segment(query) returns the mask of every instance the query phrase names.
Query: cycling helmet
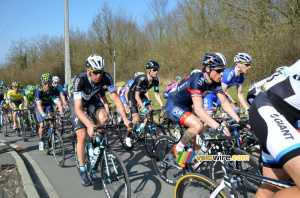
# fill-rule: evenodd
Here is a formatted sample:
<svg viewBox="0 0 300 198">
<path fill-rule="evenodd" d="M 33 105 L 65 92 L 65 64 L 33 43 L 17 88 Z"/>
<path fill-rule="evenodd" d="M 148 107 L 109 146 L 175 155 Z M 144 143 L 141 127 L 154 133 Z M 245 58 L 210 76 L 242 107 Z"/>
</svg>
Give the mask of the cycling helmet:
<svg viewBox="0 0 300 198">
<path fill-rule="evenodd" d="M 12 89 L 12 85 L 8 85 L 8 87 L 7 88 L 11 90 Z"/>
<path fill-rule="evenodd" d="M 246 53 L 239 53 L 235 55 L 234 59 L 234 63 L 242 62 L 251 63 L 252 63 L 252 59 L 250 55 Z"/>
<path fill-rule="evenodd" d="M 69 86 L 66 82 L 66 84 L 64 84 L 64 87 L 68 87 Z"/>
<path fill-rule="evenodd" d="M 227 62 L 225 56 L 223 54 L 215 52 L 210 52 L 212 53 L 206 53 L 202 61 L 202 63 L 204 67 L 209 67 L 226 66 L 227 64 Z"/>
<path fill-rule="evenodd" d="M 42 74 L 41 78 L 40 78 L 42 82 L 43 83 L 52 82 L 52 75 L 48 73 L 43 73 L 45 74 Z"/>
<path fill-rule="evenodd" d="M 175 79 L 180 82 L 184 79 L 183 78 L 182 76 L 177 76 Z"/>
<path fill-rule="evenodd" d="M 89 56 L 86 61 L 87 68 L 94 70 L 101 70 L 105 68 L 106 66 L 104 59 L 101 56 L 94 54 L 90 56 Z"/>
<path fill-rule="evenodd" d="M 126 83 L 123 81 L 121 83 L 120 81 L 120 86 L 125 86 Z"/>
<path fill-rule="evenodd" d="M 202 71 L 198 69 L 194 69 L 193 71 L 192 69 L 191 75 L 193 75 L 195 73 L 202 72 Z"/>
<path fill-rule="evenodd" d="M 55 76 L 52 78 L 52 82 L 55 83 L 59 83 L 60 82 L 60 78 L 57 76 Z"/>
<path fill-rule="evenodd" d="M 160 67 L 157 61 L 152 61 L 154 60 L 147 62 L 146 67 L 146 69 L 157 69 L 157 71 Z"/>
<path fill-rule="evenodd" d="M 27 87 L 30 92 L 35 92 L 36 89 L 35 86 L 31 85 L 28 85 Z"/>
<path fill-rule="evenodd" d="M 136 72 L 134 76 L 135 79 L 137 76 L 145 74 L 144 72 Z"/>
<path fill-rule="evenodd" d="M 3 86 L 3 81 L 0 80 L 0 88 L 4 87 Z"/>
<path fill-rule="evenodd" d="M 13 82 L 12 85 L 12 87 L 19 87 L 19 83 L 17 82 Z"/>
</svg>

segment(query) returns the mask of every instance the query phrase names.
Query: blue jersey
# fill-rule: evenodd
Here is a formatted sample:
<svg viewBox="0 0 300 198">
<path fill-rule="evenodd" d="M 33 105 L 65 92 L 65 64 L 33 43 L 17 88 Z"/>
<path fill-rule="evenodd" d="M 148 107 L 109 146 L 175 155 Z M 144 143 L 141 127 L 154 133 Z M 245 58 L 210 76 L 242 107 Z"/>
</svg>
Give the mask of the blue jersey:
<svg viewBox="0 0 300 198">
<path fill-rule="evenodd" d="M 128 90 L 133 83 L 134 81 L 134 79 L 131 79 L 128 81 L 127 82 L 120 95 L 120 98 L 123 102 L 123 100 L 126 101 L 126 99 L 125 95 L 127 88 Z"/>
<path fill-rule="evenodd" d="M 52 103 L 52 99 L 55 98 L 60 98 L 59 92 L 56 88 L 52 86 L 49 92 L 46 92 L 42 85 L 36 89 L 35 96 L 35 101 L 41 100 L 42 101 L 42 105 L 51 105 Z"/>
<path fill-rule="evenodd" d="M 222 78 L 222 87 L 224 87 L 228 89 L 229 88 L 235 85 L 237 85 L 242 86 L 244 81 L 244 75 L 237 76 L 235 70 L 235 68 L 229 68 L 224 71 L 224 74 Z"/>
<path fill-rule="evenodd" d="M 221 83 L 215 83 L 209 84 L 206 77 L 202 72 L 197 72 L 199 73 L 194 73 L 193 75 L 189 76 L 184 80 L 179 83 L 176 88 L 172 89 L 169 93 L 168 98 L 168 100 L 172 100 L 174 103 L 181 104 L 185 106 L 190 107 L 193 105 L 192 97 L 204 97 L 209 93 L 214 90 L 218 93 L 223 92 L 221 87 Z"/>
</svg>

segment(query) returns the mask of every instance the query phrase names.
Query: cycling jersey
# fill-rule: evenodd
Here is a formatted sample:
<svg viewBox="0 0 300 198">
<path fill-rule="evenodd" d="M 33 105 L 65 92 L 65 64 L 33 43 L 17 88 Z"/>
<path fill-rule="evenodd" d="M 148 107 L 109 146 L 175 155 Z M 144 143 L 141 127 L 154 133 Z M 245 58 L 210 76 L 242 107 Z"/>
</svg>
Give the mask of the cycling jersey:
<svg viewBox="0 0 300 198">
<path fill-rule="evenodd" d="M 178 85 L 176 84 L 178 83 L 174 82 L 168 85 L 167 86 L 164 90 L 163 95 L 163 96 L 166 100 L 168 97 L 169 92 L 175 87 Z"/>
<path fill-rule="evenodd" d="M 288 161 L 294 157 L 298 156 L 300 152 L 300 133 L 298 133 L 294 126 L 295 122 L 300 118 L 300 60 L 298 62 L 286 69 L 288 75 L 273 75 L 267 80 L 268 86 L 267 91 L 260 93 L 253 102 L 250 109 L 249 119 L 251 127 L 256 135 L 261 141 L 263 145 L 263 149 L 262 158 L 265 166 L 273 167 L 279 164 L 282 167 Z"/>
<path fill-rule="evenodd" d="M 128 90 L 133 83 L 134 81 L 134 79 L 130 79 L 129 82 L 128 80 L 123 90 L 121 91 L 120 98 L 123 104 L 127 104 L 126 98 L 125 95 L 127 88 Z"/>
<path fill-rule="evenodd" d="M 100 82 L 93 84 L 91 83 L 87 72 L 81 72 L 74 77 L 74 82 L 73 89 L 70 101 L 71 119 L 74 130 L 75 131 L 76 131 L 82 128 L 86 128 L 86 127 L 80 120 L 77 116 L 75 112 L 74 105 L 74 100 L 77 99 L 81 99 L 82 101 L 82 107 L 86 107 L 87 109 L 87 113 L 91 116 L 99 109 L 104 109 L 104 106 L 99 97 L 98 95 L 99 93 L 100 97 L 104 97 L 105 95 L 105 89 L 110 93 L 112 93 L 116 91 L 116 89 L 113 83 L 113 80 L 109 73 L 105 72 L 103 72 L 101 77 Z"/>
<path fill-rule="evenodd" d="M 231 87 L 237 85 L 242 86 L 244 81 L 244 75 L 239 75 L 238 77 L 235 68 L 229 68 L 224 71 L 224 74 L 221 81 L 222 87 L 229 89 Z M 215 103 L 219 105 L 221 104 L 217 96 L 215 91 L 213 91 L 204 98 L 203 99 L 203 105 L 208 114 L 212 114 L 213 112 L 213 103 Z M 227 98 L 229 100 L 230 100 L 228 96 Z"/>
<path fill-rule="evenodd" d="M 149 80 L 148 82 L 147 74 L 143 74 L 138 76 L 137 76 L 132 84 L 129 89 L 128 98 L 129 101 L 128 101 L 130 108 L 131 113 L 138 113 L 137 101 L 136 101 L 135 97 L 135 93 L 136 91 L 140 92 L 140 97 L 143 103 L 149 99 L 145 96 L 145 93 L 147 93 L 147 91 L 153 87 L 154 87 L 154 92 L 159 92 L 159 80 L 157 77 L 153 78 L 152 82 L 149 86 Z"/>
<path fill-rule="evenodd" d="M 277 72 L 276 72 L 271 76 L 253 84 L 250 86 L 249 91 L 247 95 L 247 102 L 251 105 L 252 102 L 255 98 L 260 92 L 263 92 L 267 90 L 274 85 L 275 81 L 271 81 L 275 76 L 276 78 L 280 75 L 287 76 L 289 71 L 290 70 L 286 68 L 281 70 Z"/>
<path fill-rule="evenodd" d="M 27 100 L 26 96 L 19 92 L 15 93 L 16 92 L 12 91 L 10 93 L 9 91 L 7 98 L 8 96 L 8 101 L 10 101 L 15 104 L 18 105 L 19 105 L 25 100 Z"/>
<path fill-rule="evenodd" d="M 57 97 L 55 98 L 60 98 L 60 95 L 58 89 L 54 88 L 56 87 L 51 86 L 49 93 L 48 91 L 47 93 L 43 87 L 43 85 L 42 85 L 40 86 L 36 89 L 35 96 L 35 101 L 39 101 L 40 100 L 42 101 L 42 105 L 45 106 L 52 105 L 53 103 L 52 98 Z"/>
<path fill-rule="evenodd" d="M 191 97 L 205 97 L 209 93 L 214 90 L 218 93 L 222 93 L 221 83 L 215 83 L 209 84 L 205 74 L 201 72 L 197 72 L 182 81 L 173 89 L 169 92 L 168 99 L 166 105 L 166 113 L 169 118 L 175 122 L 183 124 L 185 119 L 191 114 L 193 102 Z"/>
<path fill-rule="evenodd" d="M 31 93 L 29 90 L 25 92 L 27 100 L 28 100 L 28 104 L 31 106 L 34 102 L 35 94 L 31 95 Z"/>
<path fill-rule="evenodd" d="M 4 101 L 6 99 L 4 97 L 7 92 L 6 86 L 5 88 L 4 86 L 0 92 L 0 102 Z"/>
</svg>

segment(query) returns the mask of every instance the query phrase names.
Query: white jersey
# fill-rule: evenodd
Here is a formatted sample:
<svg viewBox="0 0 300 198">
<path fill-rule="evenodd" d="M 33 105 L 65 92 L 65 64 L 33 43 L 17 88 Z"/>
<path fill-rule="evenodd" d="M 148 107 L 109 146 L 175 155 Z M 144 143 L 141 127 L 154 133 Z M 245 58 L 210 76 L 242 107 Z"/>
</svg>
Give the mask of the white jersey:
<svg viewBox="0 0 300 198">
<path fill-rule="evenodd" d="M 300 61 L 299 59 L 296 63 L 289 67 L 285 69 L 285 74 L 278 75 L 276 73 L 267 79 L 267 80 L 265 84 L 267 85 L 263 86 L 263 90 L 268 90 L 268 92 L 272 92 L 274 94 L 280 99 L 284 101 L 290 105 L 298 110 L 300 110 Z"/>
</svg>

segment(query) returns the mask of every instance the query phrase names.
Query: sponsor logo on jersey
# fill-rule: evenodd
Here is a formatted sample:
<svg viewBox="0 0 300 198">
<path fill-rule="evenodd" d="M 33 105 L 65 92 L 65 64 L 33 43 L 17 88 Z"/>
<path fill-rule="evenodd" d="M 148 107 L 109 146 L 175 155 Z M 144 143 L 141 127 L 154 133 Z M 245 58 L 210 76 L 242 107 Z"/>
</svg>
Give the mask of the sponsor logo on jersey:
<svg viewBox="0 0 300 198">
<path fill-rule="evenodd" d="M 182 110 L 178 107 L 177 107 L 172 110 L 172 114 L 177 115 L 175 116 L 181 117 L 181 115 L 185 112 Z"/>
<path fill-rule="evenodd" d="M 286 127 L 284 123 L 279 117 L 278 119 L 279 115 L 277 114 L 273 114 L 272 113 L 271 118 L 274 118 L 274 120 L 280 129 L 282 133 L 286 140 L 287 139 L 294 139 L 294 138 L 290 132 L 287 128 L 287 125 Z"/>
</svg>

